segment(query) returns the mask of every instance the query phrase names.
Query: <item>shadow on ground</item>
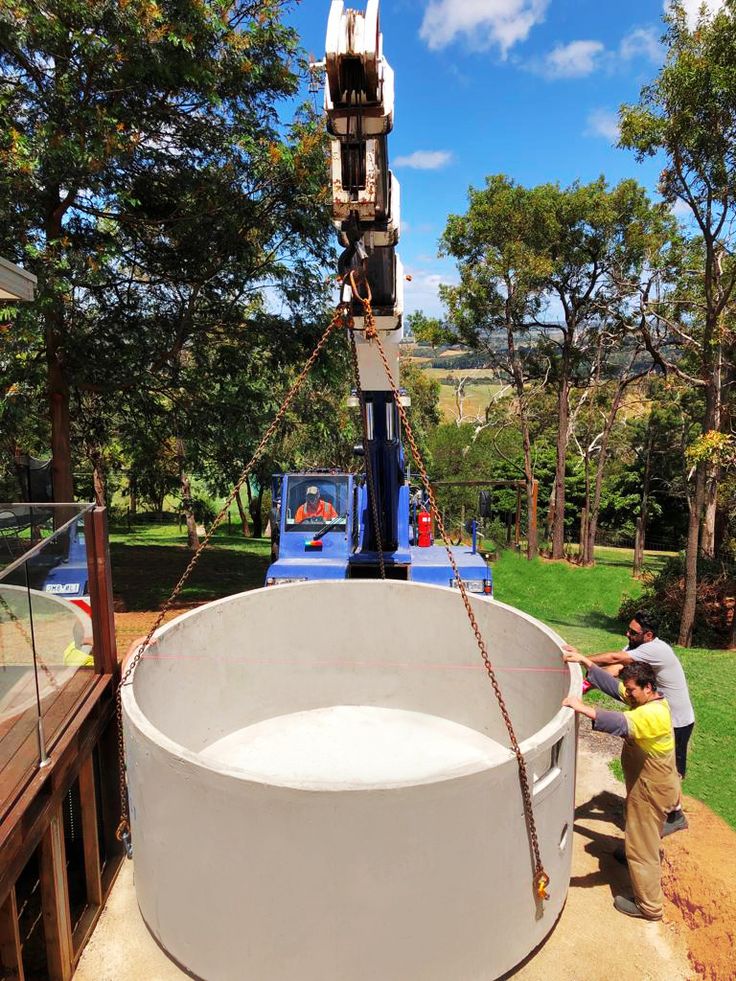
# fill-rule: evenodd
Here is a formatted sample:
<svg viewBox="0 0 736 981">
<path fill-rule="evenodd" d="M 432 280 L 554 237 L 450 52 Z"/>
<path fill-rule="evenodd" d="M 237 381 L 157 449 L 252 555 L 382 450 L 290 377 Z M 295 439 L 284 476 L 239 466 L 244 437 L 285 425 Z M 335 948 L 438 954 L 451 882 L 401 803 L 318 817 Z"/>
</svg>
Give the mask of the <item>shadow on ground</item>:
<svg viewBox="0 0 736 981">
<path fill-rule="evenodd" d="M 114 596 L 116 610 L 120 612 L 152 611 L 159 609 L 169 596 L 192 558 L 192 552 L 184 546 L 141 546 L 112 543 L 110 547 Z M 186 605 L 209 601 L 263 585 L 268 562 L 265 557 L 210 546 L 201 556 L 197 566 L 181 594 L 180 601 Z"/>
<path fill-rule="evenodd" d="M 623 801 L 620 796 L 609 791 L 603 791 L 576 808 L 574 829 L 577 834 L 586 840 L 585 851 L 598 862 L 598 870 L 571 878 L 571 886 L 587 887 L 607 885 L 614 896 L 620 893 L 629 885 L 628 874 L 624 866 L 614 858 L 614 851 L 623 847 L 623 830 L 624 826 Z M 621 834 L 613 834 L 595 829 L 595 822 L 599 822 L 608 830 L 612 824 Z"/>
</svg>

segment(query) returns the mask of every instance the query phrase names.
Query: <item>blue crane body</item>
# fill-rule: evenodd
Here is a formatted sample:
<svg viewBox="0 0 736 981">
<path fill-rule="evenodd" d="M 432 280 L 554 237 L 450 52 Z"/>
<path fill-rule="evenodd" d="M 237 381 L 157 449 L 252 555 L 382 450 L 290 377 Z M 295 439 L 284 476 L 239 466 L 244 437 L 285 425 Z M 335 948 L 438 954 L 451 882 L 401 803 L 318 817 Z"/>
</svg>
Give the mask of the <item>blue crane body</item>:
<svg viewBox="0 0 736 981">
<path fill-rule="evenodd" d="M 362 475 L 315 471 L 279 475 L 274 481 L 274 507 L 272 511 L 272 527 L 275 559 L 268 568 L 266 583 L 271 586 L 290 582 L 357 578 L 376 578 L 381 574 L 378 550 L 369 547 L 372 521 L 367 482 Z M 394 548 L 382 550 L 386 577 L 449 587 L 456 584 L 444 545 L 418 545 L 417 517 L 423 510 L 412 501 L 408 481 L 396 487 L 391 514 L 398 532 Z M 471 545 L 451 546 L 451 551 L 468 591 L 492 596 L 492 573 L 484 557 Z M 307 488 L 318 488 L 321 501 L 326 502 L 336 511 L 336 517 L 329 520 L 307 515 L 299 522 L 297 516 L 305 501 Z"/>
</svg>

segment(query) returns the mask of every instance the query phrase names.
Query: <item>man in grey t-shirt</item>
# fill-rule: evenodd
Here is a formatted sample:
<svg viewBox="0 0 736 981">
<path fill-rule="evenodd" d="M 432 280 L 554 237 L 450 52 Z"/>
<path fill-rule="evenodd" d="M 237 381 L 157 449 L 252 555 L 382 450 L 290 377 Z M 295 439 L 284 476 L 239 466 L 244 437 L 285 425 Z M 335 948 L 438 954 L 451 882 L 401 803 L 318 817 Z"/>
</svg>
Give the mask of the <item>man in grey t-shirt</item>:
<svg viewBox="0 0 736 981">
<path fill-rule="evenodd" d="M 627 646 L 623 651 L 603 653 L 588 658 L 596 665 L 604 668 L 613 675 L 618 675 L 623 667 L 637 661 L 649 664 L 654 670 L 657 688 L 666 699 L 670 707 L 674 729 L 676 765 L 681 779 L 685 777 L 688 743 L 694 727 L 695 717 L 684 672 L 680 662 L 670 645 L 657 637 L 658 622 L 647 610 L 636 611 L 627 631 Z M 677 807 L 667 816 L 663 836 L 687 827 L 687 820 L 678 801 Z M 578 654 L 576 649 L 566 645 L 565 649 L 572 655 Z"/>
</svg>

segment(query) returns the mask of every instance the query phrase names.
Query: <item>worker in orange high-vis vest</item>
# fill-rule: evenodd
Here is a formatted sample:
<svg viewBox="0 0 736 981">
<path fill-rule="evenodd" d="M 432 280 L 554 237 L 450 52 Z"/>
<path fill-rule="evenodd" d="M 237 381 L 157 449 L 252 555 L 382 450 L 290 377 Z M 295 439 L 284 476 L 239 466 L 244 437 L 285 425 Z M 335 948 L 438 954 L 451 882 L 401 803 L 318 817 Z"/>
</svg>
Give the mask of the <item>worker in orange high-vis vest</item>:
<svg viewBox="0 0 736 981">
<path fill-rule="evenodd" d="M 305 503 L 298 508 L 295 518 L 296 523 L 301 523 L 307 521 L 321 520 L 327 522 L 331 521 L 338 516 L 336 510 L 330 502 L 321 499 L 319 488 L 315 485 L 307 486 Z"/>
</svg>

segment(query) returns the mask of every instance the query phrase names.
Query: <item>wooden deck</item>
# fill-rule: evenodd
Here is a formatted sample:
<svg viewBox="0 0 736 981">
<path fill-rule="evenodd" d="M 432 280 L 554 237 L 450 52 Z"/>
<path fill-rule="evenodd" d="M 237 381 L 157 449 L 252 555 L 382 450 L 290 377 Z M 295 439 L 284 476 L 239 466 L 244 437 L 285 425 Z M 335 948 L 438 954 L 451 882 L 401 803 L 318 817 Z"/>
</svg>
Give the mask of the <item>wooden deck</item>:
<svg viewBox="0 0 736 981">
<path fill-rule="evenodd" d="M 35 680 L 31 669 L 14 684 L 11 698 L 5 700 L 4 710 L 0 718 L 0 824 L 38 768 L 39 758 Z M 43 723 L 46 746 L 49 751 L 54 742 L 94 684 L 98 677 L 91 668 L 79 668 L 60 673 L 58 687 L 48 687 L 42 698 Z"/>
</svg>

